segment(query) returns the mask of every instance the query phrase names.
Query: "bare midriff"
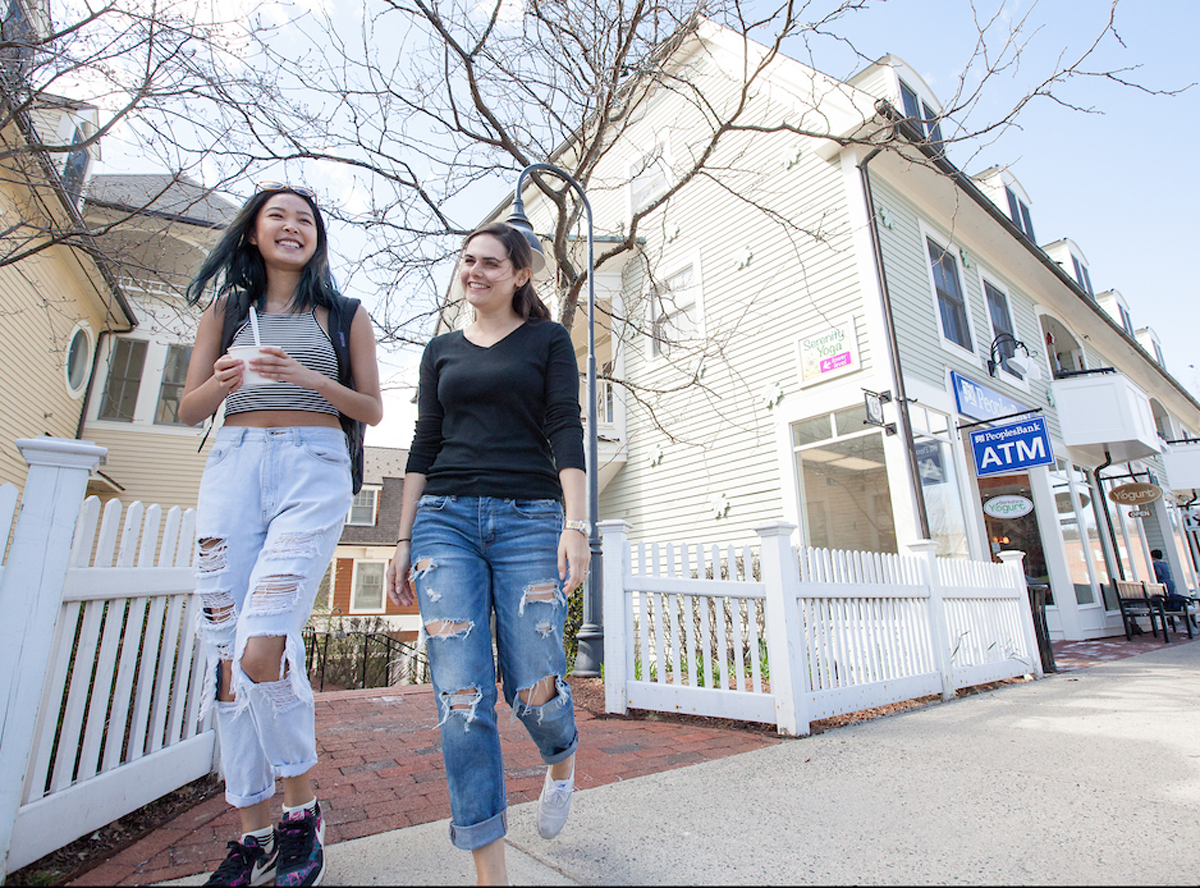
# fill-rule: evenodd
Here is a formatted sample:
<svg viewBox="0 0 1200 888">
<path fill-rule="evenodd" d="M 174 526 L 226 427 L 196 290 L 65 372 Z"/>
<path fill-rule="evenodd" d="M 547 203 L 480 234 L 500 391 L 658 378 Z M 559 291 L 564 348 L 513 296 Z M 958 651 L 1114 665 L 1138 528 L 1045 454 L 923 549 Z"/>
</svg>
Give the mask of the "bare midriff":
<svg viewBox="0 0 1200 888">
<path fill-rule="evenodd" d="M 256 428 L 272 428 L 314 426 L 341 428 L 339 418 L 331 414 L 297 410 L 255 410 L 226 416 L 224 424 L 228 426 L 236 426 Z"/>
</svg>

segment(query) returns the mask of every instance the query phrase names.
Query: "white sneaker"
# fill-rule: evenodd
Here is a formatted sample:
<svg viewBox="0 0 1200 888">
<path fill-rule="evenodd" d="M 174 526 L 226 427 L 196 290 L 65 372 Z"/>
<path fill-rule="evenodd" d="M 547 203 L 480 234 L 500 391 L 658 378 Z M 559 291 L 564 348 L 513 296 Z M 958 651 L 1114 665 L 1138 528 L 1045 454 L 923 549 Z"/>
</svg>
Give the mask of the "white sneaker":
<svg viewBox="0 0 1200 888">
<path fill-rule="evenodd" d="M 545 839 L 553 839 L 560 833 L 568 818 L 574 786 L 574 768 L 571 775 L 565 780 L 552 780 L 548 769 L 546 774 L 543 789 L 537 805 L 537 826 L 539 834 Z"/>
</svg>

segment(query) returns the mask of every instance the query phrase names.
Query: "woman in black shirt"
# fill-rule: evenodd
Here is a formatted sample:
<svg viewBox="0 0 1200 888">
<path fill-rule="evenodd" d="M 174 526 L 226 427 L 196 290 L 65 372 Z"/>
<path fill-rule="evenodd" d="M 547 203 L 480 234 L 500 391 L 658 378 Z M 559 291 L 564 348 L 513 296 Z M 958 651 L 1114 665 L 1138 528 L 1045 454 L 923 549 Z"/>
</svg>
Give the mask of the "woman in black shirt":
<svg viewBox="0 0 1200 888">
<path fill-rule="evenodd" d="M 496 716 L 496 668 L 489 625 L 495 614 L 498 663 L 506 701 L 526 727 L 549 767 L 538 807 L 538 830 L 544 838 L 554 838 L 566 822 L 573 785 L 577 736 L 562 640 L 568 593 L 584 581 L 590 557 L 585 520 L 585 472 L 574 347 L 566 330 L 554 322 L 531 286 L 531 248 L 519 232 L 500 222 L 475 231 L 465 242 L 457 274 L 476 318 L 468 327 L 432 339 L 421 362 L 418 421 L 407 464 L 398 544 L 386 578 L 389 598 L 399 605 L 420 604 L 438 707 L 452 812 L 451 842 L 473 852 L 480 884 L 507 884 L 503 840 L 506 830 L 506 795 Z"/>
</svg>

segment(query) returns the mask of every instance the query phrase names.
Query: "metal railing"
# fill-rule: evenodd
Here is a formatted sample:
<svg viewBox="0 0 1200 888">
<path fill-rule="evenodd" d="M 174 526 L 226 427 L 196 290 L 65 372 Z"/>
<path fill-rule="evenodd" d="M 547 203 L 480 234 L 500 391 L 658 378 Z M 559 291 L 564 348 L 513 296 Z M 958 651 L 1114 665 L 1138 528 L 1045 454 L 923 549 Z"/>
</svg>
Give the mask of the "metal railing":
<svg viewBox="0 0 1200 888">
<path fill-rule="evenodd" d="M 419 684 L 429 681 L 429 665 L 425 654 L 415 645 L 382 632 L 319 632 L 307 626 L 303 633 L 308 673 L 318 690 L 324 690 L 327 674 L 333 672 L 329 679 L 345 689 L 383 687 L 399 684 Z"/>
</svg>

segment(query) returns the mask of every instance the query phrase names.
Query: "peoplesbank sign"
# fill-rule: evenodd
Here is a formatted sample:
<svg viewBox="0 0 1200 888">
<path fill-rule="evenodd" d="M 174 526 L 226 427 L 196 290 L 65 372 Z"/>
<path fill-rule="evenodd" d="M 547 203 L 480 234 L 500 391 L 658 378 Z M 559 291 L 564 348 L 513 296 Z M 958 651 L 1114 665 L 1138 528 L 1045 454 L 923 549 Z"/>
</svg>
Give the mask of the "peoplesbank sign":
<svg viewBox="0 0 1200 888">
<path fill-rule="evenodd" d="M 981 477 L 1023 470 L 1037 466 L 1053 464 L 1055 460 L 1043 417 L 1036 417 L 1007 425 L 971 432 L 970 436 L 977 476 Z"/>
</svg>

